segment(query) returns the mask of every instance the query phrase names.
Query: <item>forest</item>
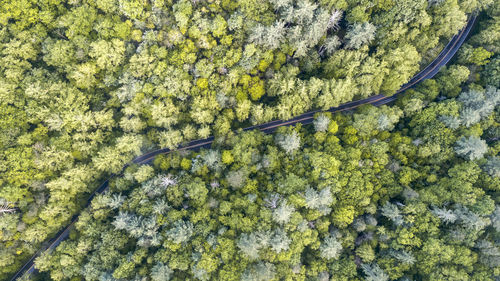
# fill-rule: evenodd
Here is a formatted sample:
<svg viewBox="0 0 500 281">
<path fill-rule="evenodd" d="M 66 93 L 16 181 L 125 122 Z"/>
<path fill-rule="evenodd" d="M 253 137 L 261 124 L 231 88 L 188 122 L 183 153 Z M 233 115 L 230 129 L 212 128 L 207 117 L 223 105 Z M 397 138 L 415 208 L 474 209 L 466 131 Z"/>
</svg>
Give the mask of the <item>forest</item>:
<svg viewBox="0 0 500 281">
<path fill-rule="evenodd" d="M 283 127 L 273 135 L 252 131 L 239 134 L 200 152 L 185 151 L 157 157 L 153 165 L 129 166 L 122 176 L 113 179 L 110 192 L 95 197 L 90 207 L 83 212 L 70 239 L 61 243 L 54 253 L 42 256 L 35 263 L 54 280 L 67 280 L 83 276 L 87 280 L 356 280 L 361 275 L 367 280 L 494 280 L 500 266 L 500 252 L 496 243 L 500 230 L 500 207 L 496 202 L 500 184 L 499 142 L 491 140 L 499 128 L 500 90 L 490 87 L 483 89 L 478 87 L 439 102 L 430 102 L 424 110 L 405 111 L 398 107 L 365 107 L 350 116 L 319 114 L 311 127 Z M 472 121 L 462 116 L 472 110 L 481 117 Z"/>
<path fill-rule="evenodd" d="M 500 13 L 500 0 L 179 0 L 0 0 L 0 280 L 7 280 L 75 216 L 80 216 L 66 241 L 35 259 L 38 273 L 22 280 L 384 280 L 500 280 Z M 394 104 L 378 107 L 367 105 L 343 113 L 318 112 L 312 125 L 281 127 L 273 134 L 238 129 L 280 119 L 284 121 L 311 110 L 326 110 L 350 101 L 381 94 L 390 96 L 437 56 L 452 36 L 463 28 L 470 14 L 479 14 L 473 33 L 460 48 L 454 60 L 434 77 L 403 93 Z M 216 137 L 210 149 L 178 151 L 156 157 L 152 164 L 123 166 L 138 156 L 158 148 L 174 149 L 192 140 Z M 87 208 L 88 197 L 107 178 L 111 178 L 109 191 L 95 197 Z"/>
</svg>

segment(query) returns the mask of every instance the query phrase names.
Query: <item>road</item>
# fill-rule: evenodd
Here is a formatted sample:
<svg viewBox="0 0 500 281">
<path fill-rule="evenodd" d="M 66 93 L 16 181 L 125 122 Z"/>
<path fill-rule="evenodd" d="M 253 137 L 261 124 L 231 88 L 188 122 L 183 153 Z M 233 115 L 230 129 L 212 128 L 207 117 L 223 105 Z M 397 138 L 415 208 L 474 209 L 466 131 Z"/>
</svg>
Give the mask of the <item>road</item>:
<svg viewBox="0 0 500 281">
<path fill-rule="evenodd" d="M 459 33 L 455 35 L 443 49 L 439 55 L 426 67 L 412 78 L 409 82 L 403 85 L 394 95 L 387 97 L 383 95 L 378 95 L 356 101 L 349 102 L 336 107 L 331 108 L 326 111 L 334 113 L 353 109 L 366 104 L 370 104 L 378 106 L 395 101 L 405 90 L 409 89 L 423 80 L 431 78 L 438 73 L 439 69 L 448 63 L 458 50 L 465 40 L 475 23 L 477 15 L 471 15 L 468 20 L 467 24 Z M 77 220 L 79 216 L 75 215 L 68 226 L 62 230 L 40 250 L 35 253 L 29 261 L 11 278 L 11 281 L 15 280 L 26 273 L 30 274 L 35 271 L 34 259 L 47 250 L 52 250 L 60 244 L 64 239 L 68 237 L 70 230 Z M 294 125 L 299 123 L 304 124 L 309 124 L 313 122 L 315 114 L 319 112 L 326 112 L 323 110 L 315 110 L 303 114 L 289 120 L 276 120 L 264 124 L 252 126 L 243 129 L 243 131 L 254 130 L 259 130 L 265 133 L 270 133 L 275 131 L 277 127 Z M 165 148 L 149 152 L 138 157 L 132 160 L 131 164 L 143 164 L 150 163 L 158 154 L 166 154 L 175 151 L 205 148 L 210 147 L 215 137 L 208 137 L 210 138 L 192 141 L 176 149 L 172 150 Z M 92 199 L 98 194 L 105 192 L 108 189 L 109 179 L 117 175 L 111 175 L 106 181 L 101 184 L 97 190 L 92 193 L 87 202 L 86 207 L 90 205 Z M 124 169 L 129 165 L 127 164 Z"/>
</svg>

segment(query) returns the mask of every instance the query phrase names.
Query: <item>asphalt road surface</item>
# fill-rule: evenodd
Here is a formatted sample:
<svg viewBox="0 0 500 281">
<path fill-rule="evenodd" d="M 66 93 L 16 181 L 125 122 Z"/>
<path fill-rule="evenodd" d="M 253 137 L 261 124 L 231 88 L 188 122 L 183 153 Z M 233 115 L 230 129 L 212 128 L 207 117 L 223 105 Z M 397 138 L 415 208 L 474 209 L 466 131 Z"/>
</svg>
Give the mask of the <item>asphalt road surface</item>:
<svg viewBox="0 0 500 281">
<path fill-rule="evenodd" d="M 377 95 L 361 100 L 349 102 L 336 107 L 331 108 L 326 111 L 334 113 L 353 109 L 366 104 L 370 104 L 378 106 L 392 102 L 406 90 L 412 87 L 422 81 L 431 78 L 437 74 L 440 68 L 448 63 L 463 43 L 474 25 L 476 20 L 476 15 L 471 15 L 468 20 L 467 25 L 457 34 L 453 37 L 437 57 L 426 67 L 412 78 L 409 82 L 405 84 L 392 96 Z M 34 259 L 47 250 L 52 250 L 60 244 L 64 239 L 68 237 L 70 230 L 79 217 L 76 214 L 72 219 L 70 224 L 62 230 L 51 240 L 35 254 L 31 258 L 11 279 L 12 281 L 22 276 L 26 273 L 31 274 L 35 272 Z M 266 133 L 271 133 L 281 126 L 287 126 L 294 125 L 298 123 L 305 124 L 309 124 L 313 122 L 315 114 L 319 112 L 326 112 L 323 110 L 315 110 L 303 114 L 289 120 L 276 120 L 263 124 L 244 128 L 243 131 L 254 130 L 260 130 Z M 166 149 L 160 149 L 146 153 L 134 159 L 131 163 L 136 164 L 143 164 L 150 163 L 158 154 L 164 154 L 175 151 L 205 148 L 210 147 L 215 137 L 208 137 L 210 138 L 192 141 L 174 150 Z M 102 183 L 98 189 L 91 194 L 86 205 L 87 207 L 96 195 L 105 192 L 108 188 L 110 178 L 116 175 L 112 175 L 106 181 Z M 124 169 L 129 165 L 127 164 Z"/>
</svg>

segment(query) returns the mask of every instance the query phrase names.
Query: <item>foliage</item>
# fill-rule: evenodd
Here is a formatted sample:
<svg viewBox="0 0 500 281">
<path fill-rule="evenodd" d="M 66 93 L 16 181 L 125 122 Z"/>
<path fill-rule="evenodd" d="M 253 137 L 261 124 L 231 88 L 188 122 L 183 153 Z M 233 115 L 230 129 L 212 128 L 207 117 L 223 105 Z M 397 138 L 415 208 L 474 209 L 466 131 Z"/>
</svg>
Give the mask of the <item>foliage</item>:
<svg viewBox="0 0 500 281">
<path fill-rule="evenodd" d="M 96 196 L 68 242 L 61 244 L 61 261 L 44 256 L 41 267 L 52 279 L 127 280 L 152 278 L 232 280 L 246 272 L 247 278 L 279 278 L 294 268 L 300 280 L 331 277 L 330 268 L 341 268 L 343 278 L 352 279 L 358 263 L 343 254 L 329 264 L 322 264 L 318 249 L 330 226 L 346 230 L 357 217 L 368 212 L 381 223 L 389 223 L 381 214 L 377 201 L 385 202 L 401 189 L 410 186 L 436 208 L 446 208 L 434 198 L 449 198 L 484 217 L 492 207 L 491 200 L 471 198 L 481 193 L 475 189 L 479 181 L 487 192 L 498 189 L 495 161 L 488 160 L 498 154 L 497 139 L 498 74 L 498 1 L 339 1 L 287 0 L 213 1 L 108 1 L 104 0 L 46 1 L 21 0 L 0 2 L 0 206 L 0 279 L 6 279 L 75 216 L 81 212 L 89 195 L 111 175 L 124 175 L 110 181 L 112 192 Z M 458 65 L 413 92 L 411 104 L 374 110 L 369 107 L 344 118 L 320 112 L 315 120 L 315 135 L 300 128 L 280 131 L 270 139 L 257 134 L 244 141 L 233 133 L 239 128 L 279 119 L 288 119 L 314 109 L 327 109 L 353 100 L 378 94 L 393 94 L 443 47 L 444 43 L 464 25 L 467 12 L 484 9 L 479 29 L 459 55 Z M 464 159 L 454 159 L 453 144 L 462 137 L 478 136 L 490 146 L 473 169 L 478 179 L 464 185 L 442 171 L 436 172 L 436 166 L 451 167 Z M 218 146 L 194 156 L 190 152 L 157 158 L 155 167 L 129 164 L 134 157 L 157 148 L 173 149 L 194 139 L 203 139 L 214 136 Z M 241 233 L 253 233 L 260 224 L 273 242 L 259 253 L 268 260 L 251 262 L 232 259 L 239 253 L 235 242 Z M 483 101 L 451 100 L 447 103 L 430 103 L 439 94 L 452 98 L 458 95 L 463 82 L 469 83 L 463 92 L 478 92 Z M 390 259 L 377 263 L 393 278 L 399 278 L 403 269 L 388 270 Z M 257 207 L 274 193 L 279 195 L 275 207 Z M 351 233 L 338 237 L 345 249 L 354 249 L 352 243 Z M 448 195 L 427 191 L 423 184 L 442 186 Z M 375 248 L 362 242 L 365 259 Z M 219 242 L 227 251 L 211 252 Z M 464 279 L 457 275 L 429 279 Z M 315 257 L 300 262 L 303 252 Z M 413 222 L 405 217 L 403 227 L 411 227 Z M 401 131 L 401 139 L 387 130 Z M 367 232 L 378 226 L 366 223 Z M 387 164 L 396 172 L 388 174 Z M 408 211 L 398 205 L 401 215 Z M 479 232 L 465 239 L 474 240 Z M 289 262 L 285 267 L 276 261 Z"/>
<path fill-rule="evenodd" d="M 370 43 L 375 37 L 376 27 L 372 24 L 368 22 L 362 23 L 356 23 L 355 25 L 351 26 L 346 35 L 346 39 L 348 40 L 346 47 L 352 49 L 358 49 L 362 46 Z"/>
<path fill-rule="evenodd" d="M 157 263 L 151 270 L 151 279 L 154 281 L 169 281 L 173 272 L 168 266 L 160 262 L 161 263 Z"/>
<path fill-rule="evenodd" d="M 389 280 L 389 276 L 386 274 L 384 272 L 377 264 L 369 265 L 371 264 L 362 264 L 361 267 L 363 270 L 366 276 L 366 280 L 369 281 L 385 281 Z"/>
<path fill-rule="evenodd" d="M 455 150 L 459 155 L 467 159 L 472 160 L 481 159 L 487 150 L 487 145 L 485 141 L 477 137 L 473 136 L 469 136 L 468 138 L 464 137 L 460 138 L 456 143 Z"/>
<path fill-rule="evenodd" d="M 337 259 L 339 256 L 342 250 L 342 245 L 337 241 L 335 237 L 330 236 L 326 238 L 325 238 L 323 242 L 320 247 L 320 256 L 323 258 L 328 260 L 333 259 Z"/>
<path fill-rule="evenodd" d="M 364 107 L 351 114 L 319 114 L 317 118 L 328 115 L 328 129 L 317 130 L 318 125 L 281 128 L 271 136 L 255 131 L 242 132 L 215 143 L 208 150 L 176 152 L 160 157 L 149 168 L 129 167 L 123 175 L 111 180 L 109 193 L 97 196 L 80 217 L 73 234 L 51 253 L 38 259 L 35 266 L 55 279 L 85 278 L 97 280 L 103 276 L 111 276 L 116 279 L 147 275 L 153 280 L 199 279 L 204 280 L 271 280 L 297 277 L 314 280 L 326 280 L 332 277 L 373 280 L 493 280 L 500 262 L 500 254 L 496 240 L 500 226 L 496 148 L 498 140 L 483 141 L 489 129 L 498 127 L 498 111 L 488 109 L 477 123 L 468 127 L 461 122 L 456 126 L 447 126 L 443 116 L 458 116 L 465 107 L 481 108 L 496 89 L 477 88 L 462 92 L 459 97 L 426 102 L 426 106 L 402 119 L 403 111 L 398 107 Z M 300 139 L 300 147 L 288 152 L 283 145 L 287 137 Z M 1 224 L 2 235 L 9 235 L 17 226 L 14 221 Z M 138 172 L 151 169 L 155 171 L 144 180 L 138 180 Z M 386 115 L 389 120 L 387 125 L 379 126 L 379 117 Z M 481 149 L 479 153 L 468 148 L 478 142 Z M 373 127 L 364 126 L 364 122 L 372 122 Z M 332 123 L 339 125 L 333 130 L 329 128 Z M 404 108 L 405 100 L 398 102 Z"/>
<path fill-rule="evenodd" d="M 299 149 L 301 144 L 300 137 L 297 132 L 293 131 L 293 132 L 289 134 L 281 135 L 281 134 L 276 136 L 276 141 L 279 146 L 287 153 L 290 154 Z"/>
</svg>

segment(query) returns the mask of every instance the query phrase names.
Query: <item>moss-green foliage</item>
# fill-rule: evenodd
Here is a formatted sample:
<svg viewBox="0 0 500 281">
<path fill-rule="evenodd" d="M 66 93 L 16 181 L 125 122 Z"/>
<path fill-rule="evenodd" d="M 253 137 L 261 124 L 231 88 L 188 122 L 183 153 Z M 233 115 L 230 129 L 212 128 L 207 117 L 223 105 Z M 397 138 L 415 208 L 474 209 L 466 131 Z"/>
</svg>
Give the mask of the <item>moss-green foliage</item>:
<svg viewBox="0 0 500 281">
<path fill-rule="evenodd" d="M 217 135 L 230 136 L 233 129 L 278 118 L 286 119 L 314 108 L 327 108 L 355 99 L 379 93 L 391 94 L 419 70 L 420 64 L 434 58 L 446 40 L 463 26 L 467 12 L 489 8 L 481 23 L 485 26 L 470 43 L 471 49 L 460 57 L 463 66 L 451 69 L 436 82 L 426 83 L 425 89 L 419 89 L 402 110 L 405 114 L 416 113 L 438 94 L 454 97 L 462 92 L 457 82 L 474 81 L 482 86 L 491 85 L 498 87 L 495 71 L 498 60 L 498 3 L 490 1 L 353 1 L 308 1 L 226 0 L 190 1 L 93 0 L 51 1 L 16 0 L 0 2 L 0 196 L 15 212 L 0 216 L 0 279 L 4 279 L 82 209 L 88 195 L 110 174 L 117 173 L 135 156 L 158 147 L 174 148 L 185 141 Z M 219 184 L 226 186 L 231 182 L 240 192 L 251 193 L 263 188 L 258 179 L 253 179 L 254 169 L 238 161 L 249 161 L 260 149 L 258 143 L 244 145 L 242 139 L 235 147 L 255 147 L 252 151 L 235 151 L 231 146 L 220 152 L 222 160 L 202 162 L 214 158 L 214 154 L 199 159 L 177 155 L 160 163 L 163 170 L 182 168 L 186 172 L 198 174 L 188 189 L 201 207 L 209 194 L 200 185 L 213 172 L 224 173 Z M 326 131 L 324 119 L 313 139 L 319 143 L 340 141 L 352 146 L 372 132 L 361 122 L 345 126 L 341 118 L 330 122 Z M 285 147 L 292 158 L 307 143 L 289 131 L 281 133 L 281 145 L 270 145 L 269 168 L 281 171 L 280 156 Z M 315 182 L 337 169 L 344 160 L 317 149 L 306 158 L 315 166 L 310 176 Z M 332 218 L 339 226 L 348 225 L 359 212 L 357 198 L 350 198 L 346 192 L 345 206 L 335 209 Z M 145 182 L 154 171 L 145 167 L 117 180 L 116 191 L 127 191 L 132 182 Z M 387 109 L 367 123 L 390 129 L 400 112 Z M 157 279 L 176 268 L 189 268 L 179 256 L 172 266 L 159 262 L 154 263 Z M 297 186 L 286 182 L 305 176 L 296 171 L 280 174 L 276 180 L 283 190 Z M 345 184 L 358 193 L 359 185 L 368 185 L 362 189 L 377 191 L 358 172 Z M 259 272 L 278 273 L 284 270 L 260 263 L 247 270 L 246 276 Z M 126 258 L 115 277 L 131 278 L 131 260 Z M 353 259 L 343 259 L 339 276 L 352 276 Z M 413 167 L 407 167 L 400 183 L 410 183 L 420 173 Z M 169 200 L 182 203 L 184 190 L 171 188 Z M 159 215 L 167 212 L 166 201 L 157 201 L 153 207 Z M 236 278 L 227 264 L 219 273 L 226 278 Z M 97 278 L 90 265 L 81 270 L 90 279 Z M 495 139 L 498 128 L 485 130 L 485 138 Z M 476 124 L 468 128 L 470 134 L 479 135 L 482 127 Z M 379 144 L 373 155 L 382 156 L 387 147 Z M 95 213 L 101 220 L 109 215 L 105 207 Z M 437 147 L 431 146 L 420 151 L 420 155 L 430 155 Z M 303 200 L 295 196 L 288 201 L 290 208 Z M 227 199 L 221 206 L 228 212 L 234 207 Z M 119 252 L 110 251 L 106 262 L 114 260 Z M 348 152 L 360 158 L 366 157 L 350 147 Z M 194 217 L 204 221 L 206 213 L 200 212 Z M 120 197 L 115 197 L 110 205 L 120 205 Z M 139 213 L 150 213 L 152 207 L 143 207 Z M 317 216 L 318 209 L 311 209 L 309 216 Z M 205 276 L 201 268 L 194 268 L 198 275 Z M 63 264 L 76 264 L 72 259 L 65 259 Z M 138 272 L 146 272 L 151 267 L 141 267 Z M 183 217 L 185 213 L 179 210 L 174 216 Z M 446 150 L 443 155 L 451 155 L 452 150 Z M 455 117 L 457 109 L 448 111 Z M 398 155 L 407 156 L 403 148 Z M 144 243 L 155 237 L 146 236 Z M 344 126 L 335 137 L 339 125 Z M 112 278 L 110 272 L 102 278 Z M 223 168 L 231 166 L 231 173 Z M 386 156 L 379 165 L 388 161 Z M 488 185 L 495 183 L 485 179 Z"/>
<path fill-rule="evenodd" d="M 281 128 L 272 136 L 253 131 L 239 134 L 208 150 L 163 156 L 154 163 L 155 174 L 149 173 L 145 181 L 136 175 L 146 168 L 129 167 L 124 174 L 111 182 L 110 192 L 95 198 L 91 207 L 84 211 L 70 239 L 64 242 L 50 255 L 37 260 L 37 266 L 56 280 L 79 278 L 94 280 L 110 275 L 116 278 L 158 278 L 158 271 L 164 272 L 167 280 L 199 279 L 204 280 L 325 280 L 334 277 L 344 280 L 396 280 L 404 277 L 413 280 L 493 280 L 500 268 L 498 240 L 499 234 L 499 213 L 498 140 L 486 140 L 485 131 L 499 127 L 498 111 L 487 111 L 478 121 L 476 131 L 461 123 L 452 129 L 447 127 L 440 116 L 452 116 L 471 105 L 470 92 L 463 92 L 458 99 L 430 103 L 427 107 L 403 118 L 399 107 L 367 107 L 347 115 L 319 114 L 313 126 Z M 464 158 L 461 140 L 479 139 L 485 146 L 481 154 Z M 478 88 L 475 104 L 495 101 L 500 93 L 489 88 L 489 94 Z M 300 142 L 300 149 L 289 150 L 283 143 L 283 136 L 293 136 Z M 317 127 L 328 128 L 330 121 L 338 125 L 338 131 L 333 133 Z M 380 125 L 381 116 L 390 116 L 389 125 Z M 363 129 L 362 123 L 374 123 L 372 130 Z M 126 188 L 122 184 L 122 179 L 127 179 Z M 189 167 L 183 166 L 184 162 L 192 163 Z M 115 235 L 116 241 L 107 240 Z"/>
</svg>

